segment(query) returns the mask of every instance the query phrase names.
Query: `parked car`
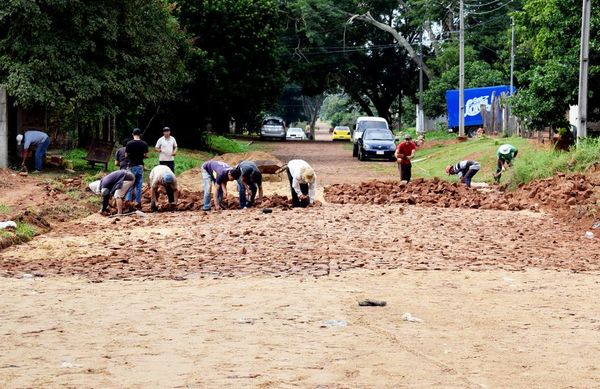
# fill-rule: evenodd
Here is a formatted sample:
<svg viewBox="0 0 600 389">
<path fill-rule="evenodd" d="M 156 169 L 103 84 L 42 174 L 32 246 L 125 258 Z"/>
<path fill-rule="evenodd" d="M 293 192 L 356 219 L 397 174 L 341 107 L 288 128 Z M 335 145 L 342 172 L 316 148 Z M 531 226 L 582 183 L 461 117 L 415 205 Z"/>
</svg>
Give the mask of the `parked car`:
<svg viewBox="0 0 600 389">
<path fill-rule="evenodd" d="M 358 117 L 356 122 L 354 126 L 354 130 L 352 135 L 353 149 L 353 157 L 358 157 L 358 141 L 362 136 L 364 131 L 369 128 L 385 129 L 389 130 L 388 123 L 384 118 L 378 117 Z"/>
<path fill-rule="evenodd" d="M 286 140 L 286 126 L 284 121 L 282 118 L 273 116 L 267 116 L 263 121 L 260 133 L 260 138 L 263 139 L 270 138 L 274 138 L 282 140 Z"/>
<path fill-rule="evenodd" d="M 381 158 L 395 161 L 396 139 L 391 131 L 386 128 L 367 128 L 357 142 L 358 152 L 357 150 L 358 159 L 362 161 L 372 158 Z"/>
<path fill-rule="evenodd" d="M 292 127 L 287 130 L 286 139 L 289 140 L 305 140 L 307 139 L 306 135 L 302 129 L 296 127 Z"/>
<path fill-rule="evenodd" d="M 332 134 L 332 140 L 349 140 L 351 139 L 351 135 L 350 128 L 346 126 L 337 126 L 333 129 Z"/>
</svg>

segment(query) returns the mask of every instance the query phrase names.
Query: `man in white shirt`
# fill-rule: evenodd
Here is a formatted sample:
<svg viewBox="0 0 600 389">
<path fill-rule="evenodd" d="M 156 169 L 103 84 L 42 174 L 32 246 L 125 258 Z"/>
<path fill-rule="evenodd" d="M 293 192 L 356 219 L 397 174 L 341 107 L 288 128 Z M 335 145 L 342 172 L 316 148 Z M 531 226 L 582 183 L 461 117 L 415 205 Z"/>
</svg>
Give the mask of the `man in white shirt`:
<svg viewBox="0 0 600 389">
<path fill-rule="evenodd" d="M 159 138 L 154 149 L 159 152 L 159 164 L 168 166 L 174 174 L 175 171 L 174 162 L 174 157 L 177 152 L 177 143 L 174 137 L 170 136 L 170 127 L 163 127 L 163 137 Z"/>
<path fill-rule="evenodd" d="M 316 176 L 312 167 L 305 160 L 295 159 L 297 160 L 292 160 L 287 163 L 287 172 L 290 185 L 292 200 L 292 207 L 306 207 L 310 204 L 313 204 L 315 200 L 316 190 Z"/>
<path fill-rule="evenodd" d="M 176 176 L 167 165 L 156 165 L 151 171 L 149 177 L 149 182 L 151 193 L 151 210 L 154 212 L 158 211 L 157 203 L 159 195 L 159 187 L 164 187 L 168 198 L 170 210 L 175 210 L 179 194 Z"/>
</svg>

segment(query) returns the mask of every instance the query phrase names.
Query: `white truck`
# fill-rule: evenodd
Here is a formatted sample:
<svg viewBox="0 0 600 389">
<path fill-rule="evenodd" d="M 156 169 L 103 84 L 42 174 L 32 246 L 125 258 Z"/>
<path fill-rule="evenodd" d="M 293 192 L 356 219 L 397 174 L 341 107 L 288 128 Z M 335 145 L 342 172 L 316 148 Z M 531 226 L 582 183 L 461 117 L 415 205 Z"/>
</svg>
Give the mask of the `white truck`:
<svg viewBox="0 0 600 389">
<path fill-rule="evenodd" d="M 352 141 L 353 145 L 353 157 L 358 157 L 358 140 L 362 135 L 365 129 L 370 128 L 377 128 L 390 129 L 385 118 L 379 117 L 366 116 L 362 116 L 357 118 L 355 125 L 353 127 Z"/>
</svg>

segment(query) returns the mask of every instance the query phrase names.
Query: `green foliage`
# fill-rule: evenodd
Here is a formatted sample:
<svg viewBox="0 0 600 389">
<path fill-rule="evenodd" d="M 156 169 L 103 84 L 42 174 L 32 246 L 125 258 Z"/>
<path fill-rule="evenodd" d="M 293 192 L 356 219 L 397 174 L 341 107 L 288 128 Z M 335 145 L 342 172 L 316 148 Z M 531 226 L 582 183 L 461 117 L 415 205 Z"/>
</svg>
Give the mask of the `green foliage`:
<svg viewBox="0 0 600 389">
<path fill-rule="evenodd" d="M 5 85 L 9 94 L 15 98 L 18 105 L 25 108 L 41 106 L 61 117 L 74 117 L 83 121 L 138 108 L 142 104 L 155 104 L 175 96 L 175 88 L 185 76 L 181 54 L 186 44 L 185 36 L 181 31 L 168 3 L 162 0 L 137 1 L 133 0 L 114 1 L 104 0 L 85 2 L 48 1 L 42 2 L 9 0 L 4 2 L 0 16 L 0 83 Z"/>
<path fill-rule="evenodd" d="M 357 111 L 355 106 L 349 100 L 348 96 L 344 94 L 333 94 L 326 97 L 322 105 L 320 115 L 321 120 L 330 121 L 332 126 L 344 125 L 350 127 L 354 124 L 356 117 L 360 116 L 360 112 Z"/>
</svg>

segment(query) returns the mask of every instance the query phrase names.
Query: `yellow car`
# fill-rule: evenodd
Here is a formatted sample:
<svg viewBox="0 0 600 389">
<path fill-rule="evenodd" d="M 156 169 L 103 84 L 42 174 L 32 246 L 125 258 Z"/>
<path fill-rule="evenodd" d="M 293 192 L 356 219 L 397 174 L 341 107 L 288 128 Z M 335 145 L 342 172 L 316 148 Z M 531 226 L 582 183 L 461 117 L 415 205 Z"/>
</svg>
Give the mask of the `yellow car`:
<svg viewBox="0 0 600 389">
<path fill-rule="evenodd" d="M 332 134 L 332 140 L 349 140 L 351 139 L 351 135 L 349 127 L 345 126 L 336 126 L 333 131 Z"/>
</svg>

